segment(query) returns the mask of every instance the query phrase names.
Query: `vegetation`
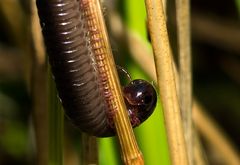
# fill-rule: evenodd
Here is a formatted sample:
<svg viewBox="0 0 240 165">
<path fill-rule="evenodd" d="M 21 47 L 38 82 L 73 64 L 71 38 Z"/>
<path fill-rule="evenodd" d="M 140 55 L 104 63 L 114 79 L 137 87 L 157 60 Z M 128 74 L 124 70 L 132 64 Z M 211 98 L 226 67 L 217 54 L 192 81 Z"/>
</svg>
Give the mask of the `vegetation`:
<svg viewBox="0 0 240 165">
<path fill-rule="evenodd" d="M 177 160 L 182 159 L 182 163 L 187 161 L 191 164 L 239 164 L 239 157 L 240 141 L 239 137 L 240 101 L 240 61 L 239 57 L 240 51 L 239 46 L 240 40 L 239 21 L 240 1 L 191 1 L 189 6 L 184 6 L 183 0 L 167 1 L 166 9 L 162 7 L 159 13 L 165 14 L 165 18 L 158 19 L 150 10 L 159 7 L 155 4 L 152 9 L 150 4 L 159 1 L 153 0 L 117 0 L 103 2 L 103 10 L 116 64 L 128 69 L 133 79 L 141 78 L 152 81 L 158 91 L 159 96 L 157 108 L 151 117 L 143 124 L 134 130 L 138 145 L 143 154 L 145 164 L 149 165 L 160 164 L 166 165 L 171 164 L 177 164 Z M 47 62 L 34 0 L 1 0 L 0 5 L 0 138 L 0 164 L 35 164 L 42 165 L 49 164 L 54 165 L 83 164 L 87 161 L 92 161 L 101 165 L 110 164 L 115 165 L 122 164 L 119 143 L 117 137 L 96 139 L 83 134 L 73 126 L 64 115 L 56 93 Z M 173 97 L 172 104 L 168 103 L 169 99 L 164 95 L 168 92 L 168 87 Z M 177 142 L 182 142 L 177 153 L 172 150 Z M 181 111 L 181 115 L 171 114 L 171 110 L 175 112 Z M 166 20 L 167 33 L 163 32 Z M 166 55 L 169 65 L 165 66 Z M 120 76 L 120 77 L 124 85 L 124 76 Z M 156 65 L 156 72 L 155 69 L 154 58 Z"/>
</svg>

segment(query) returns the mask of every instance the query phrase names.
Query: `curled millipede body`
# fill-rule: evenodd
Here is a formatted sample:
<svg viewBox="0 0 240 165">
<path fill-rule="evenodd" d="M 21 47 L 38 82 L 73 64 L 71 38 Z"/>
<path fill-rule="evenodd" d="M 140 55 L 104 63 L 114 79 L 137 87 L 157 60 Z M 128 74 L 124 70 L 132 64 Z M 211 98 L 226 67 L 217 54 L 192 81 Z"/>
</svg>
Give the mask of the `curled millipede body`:
<svg viewBox="0 0 240 165">
<path fill-rule="evenodd" d="M 104 67 L 103 56 L 100 48 L 102 47 L 100 40 L 99 31 L 94 26 L 94 21 L 91 22 L 91 14 L 86 10 L 87 6 L 86 0 L 37 0 L 37 5 L 42 31 L 50 62 L 51 68 L 58 92 L 60 98 L 66 114 L 70 118 L 73 123 L 83 131 L 89 134 L 100 137 L 112 136 L 115 133 L 112 125 L 110 113 L 114 107 L 108 102 L 113 97 L 109 89 L 107 76 L 104 71 Z M 130 106 L 132 101 L 135 106 L 131 106 L 131 111 L 128 112 L 133 126 L 139 125 L 142 120 L 146 118 L 144 115 L 137 116 L 139 105 L 141 110 L 147 109 L 145 107 L 127 98 L 134 92 L 131 88 L 133 84 L 130 83 L 128 87 L 124 88 L 128 94 L 126 94 L 126 102 L 131 101 L 126 106 Z M 156 92 L 148 87 L 147 89 L 151 95 L 150 105 L 152 108 L 148 109 L 148 116 L 151 114 L 156 104 Z"/>
<path fill-rule="evenodd" d="M 96 136 L 109 136 L 113 134 L 109 126 L 106 112 L 108 108 L 104 98 L 102 88 L 99 84 L 99 74 L 97 71 L 96 63 L 91 49 L 89 45 L 89 41 L 87 35 L 86 25 L 84 20 L 80 11 L 80 6 L 78 0 L 38 0 L 37 5 L 43 33 L 51 67 L 56 84 L 59 96 L 67 115 L 73 122 L 73 123 L 83 131 Z"/>
</svg>

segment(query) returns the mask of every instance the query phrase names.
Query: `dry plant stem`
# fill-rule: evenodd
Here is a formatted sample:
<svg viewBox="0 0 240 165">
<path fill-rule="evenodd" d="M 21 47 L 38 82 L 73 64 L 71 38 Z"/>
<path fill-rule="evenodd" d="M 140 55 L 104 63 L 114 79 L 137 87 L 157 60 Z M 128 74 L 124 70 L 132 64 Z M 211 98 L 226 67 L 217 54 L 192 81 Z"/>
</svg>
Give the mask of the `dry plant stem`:
<svg viewBox="0 0 240 165">
<path fill-rule="evenodd" d="M 31 9 L 32 13 L 31 18 L 31 30 L 33 45 L 34 52 L 33 53 L 33 60 L 31 86 L 31 90 L 33 101 L 33 114 L 34 124 L 36 143 L 37 153 L 36 158 L 37 156 L 37 161 L 36 161 L 38 165 L 46 165 L 48 162 L 48 123 L 47 100 L 47 79 L 46 74 L 47 76 L 47 71 L 45 63 L 45 56 L 43 40 L 41 34 L 41 29 L 39 23 L 36 7 L 35 2 L 36 1 L 32 0 L 31 3 Z"/>
<path fill-rule="evenodd" d="M 181 117 L 176 88 L 174 77 L 173 63 L 171 53 L 167 31 L 165 18 L 163 8 L 162 1 L 156 0 L 145 0 L 147 11 L 147 15 L 150 34 L 153 47 L 155 63 L 156 67 L 158 84 L 160 90 L 160 94 L 164 113 L 166 128 L 167 130 L 168 142 L 170 150 L 170 155 L 172 164 L 176 165 L 181 164 L 187 165 L 188 163 L 187 155 L 184 137 Z"/>
<path fill-rule="evenodd" d="M 140 151 L 136 142 L 134 134 L 131 127 L 126 108 L 122 94 L 121 88 L 118 77 L 109 42 L 100 5 L 99 0 L 83 0 L 90 13 L 92 13 L 93 18 L 91 21 L 87 21 L 88 27 L 95 27 L 95 30 L 99 31 L 98 37 L 102 40 L 95 40 L 95 47 L 102 46 L 98 50 L 103 53 L 106 58 L 105 59 L 103 64 L 103 68 L 108 78 L 109 87 L 111 90 L 113 97 L 111 104 L 113 112 L 109 112 L 113 114 L 113 119 L 118 137 L 121 145 L 122 153 L 123 160 L 125 164 L 143 164 L 143 157 Z"/>
<path fill-rule="evenodd" d="M 193 104 L 193 118 L 196 125 L 199 131 L 207 140 L 210 143 L 215 147 L 217 151 L 221 153 L 222 158 L 224 159 L 226 164 L 237 165 L 239 165 L 240 163 L 239 153 L 238 152 L 230 142 L 223 136 L 221 131 L 218 127 L 202 110 L 203 108 L 195 101 Z"/>
<path fill-rule="evenodd" d="M 187 149 L 188 155 L 189 164 L 192 165 L 193 163 L 193 148 L 192 129 L 193 131 L 192 124 L 192 93 L 191 72 L 191 50 L 190 45 L 191 47 L 190 38 L 190 13 L 189 0 L 176 0 L 176 4 L 177 26 L 178 45 L 179 59 L 179 98 L 180 104 L 183 123 L 184 128 L 184 132 Z"/>
<path fill-rule="evenodd" d="M 129 47 L 133 58 L 141 67 L 155 82 L 157 81 L 155 72 L 154 62 L 152 52 L 143 40 L 138 36 L 131 31 L 127 31 L 127 35 Z M 208 164 L 205 158 L 206 156 L 202 153 L 200 144 L 198 136 L 194 136 L 194 144 L 199 145 L 199 147 L 194 147 L 194 156 L 195 164 L 200 165 L 204 164 Z M 199 117 L 197 114 L 202 111 L 201 107 L 198 102 L 198 105 L 196 109 L 195 104 L 194 105 L 193 110 L 194 108 L 193 115 L 193 120 L 197 127 L 199 125 L 195 122 L 198 122 L 199 124 L 203 123 L 202 120 L 206 120 L 205 117 L 209 118 L 208 119 L 208 123 L 203 125 L 201 126 L 206 127 L 204 126 L 208 127 L 208 125 L 208 124 L 212 124 L 211 119 L 205 115 L 201 116 L 204 119 L 198 119 Z M 224 146 L 228 145 L 225 148 L 230 148 L 231 152 L 227 153 L 232 155 L 227 157 L 237 157 L 238 153 L 235 149 L 232 149 L 233 148 L 230 142 L 224 136 L 221 132 L 213 131 L 218 133 L 217 137 L 218 136 L 222 138 L 220 139 L 225 139 L 225 140 L 221 142 L 225 142 Z M 208 138 L 210 132 L 205 132 L 204 136 L 207 140 L 211 138 L 211 137 Z M 175 71 L 175 74 L 176 82 L 180 81 L 178 80 L 178 71 Z M 118 36 L 122 36 L 124 32 L 118 31 Z M 209 126 L 210 127 L 215 130 L 215 126 L 217 125 L 211 125 L 213 126 Z M 226 155 L 220 155 L 226 160 L 225 156 L 228 156 Z M 115 24 L 111 24 L 111 25 L 114 29 Z M 224 148 L 220 148 L 220 150 L 219 151 L 223 153 L 221 149 L 225 149 Z M 138 47 L 141 47 L 141 51 L 139 51 Z M 214 144 L 218 146 L 221 144 Z M 119 24 L 123 25 L 122 24 L 121 21 Z M 205 127 L 201 129 L 205 130 Z M 174 64 L 173 66 L 175 68 L 176 68 Z M 194 99 L 196 103 L 196 99 L 192 98 Z M 196 135 L 195 132 L 194 135 Z M 115 19 L 117 18 L 116 16 Z"/>
<path fill-rule="evenodd" d="M 167 0 L 162 0 L 163 7 L 165 15 L 165 17 L 167 17 L 166 13 L 167 9 Z"/>
<path fill-rule="evenodd" d="M 204 135 L 200 130 L 201 135 L 203 135 L 203 138 L 207 139 L 207 141 L 215 146 L 215 144 L 218 148 L 218 152 L 224 153 L 227 151 L 221 151 L 226 149 L 227 148 L 232 151 L 227 153 L 227 155 L 223 154 L 221 156 L 226 160 L 233 157 L 237 158 L 239 154 L 238 153 L 231 144 L 228 139 L 226 139 L 223 133 L 218 131 L 217 132 L 218 128 L 217 125 L 213 125 L 212 119 L 206 116 L 207 115 L 201 115 L 201 116 L 198 114 L 202 114 L 203 109 L 202 108 L 198 102 L 196 105 L 197 100 L 193 98 L 193 121 L 196 126 L 197 131 L 199 129 L 198 127 L 200 126 L 202 131 L 204 131 Z M 155 81 L 156 81 L 155 69 L 149 69 L 146 65 L 147 62 L 148 66 L 153 66 L 154 62 L 152 58 L 151 50 L 148 49 L 144 42 L 143 42 L 137 37 L 131 33 L 128 33 L 128 39 L 131 50 L 133 58 L 136 59 L 145 59 L 143 60 L 136 60 L 136 61 L 151 78 Z M 207 164 L 208 164 L 206 160 L 204 155 L 201 150 L 201 146 L 197 147 L 194 146 L 194 163 L 198 165 Z M 135 45 L 139 45 L 142 49 L 141 53 L 138 53 L 140 52 L 133 49 Z M 223 140 L 213 141 L 215 140 L 211 138 L 212 134 L 218 134 L 213 137 L 220 136 L 217 138 L 225 140 Z M 193 143 L 200 146 L 199 139 L 194 136 L 194 141 L 198 141 Z M 212 132 L 206 131 L 205 127 L 209 127 L 213 130 Z M 178 82 L 178 74 L 176 71 L 176 82 Z M 207 121 L 207 123 L 203 124 L 205 121 Z M 225 146 L 227 147 L 221 147 L 221 145 Z M 223 145 L 218 142 L 224 143 Z M 231 162 L 227 162 L 228 165 Z M 228 154 L 229 154 L 231 155 L 229 157 Z"/>
<path fill-rule="evenodd" d="M 45 48 L 43 40 L 43 38 L 40 25 L 39 22 L 40 22 L 39 19 L 36 6 L 36 0 L 31 0 L 31 33 L 33 41 L 34 48 L 36 53 L 35 52 L 35 56 L 34 56 L 36 60 L 39 64 L 40 65 L 45 65 L 46 61 Z"/>
<path fill-rule="evenodd" d="M 82 163 L 80 164 L 85 165 L 96 165 L 100 164 L 98 162 L 98 152 L 97 141 L 96 137 L 87 135 L 88 134 L 82 133 L 82 147 L 83 145 L 82 150 L 83 148 L 82 152 L 82 156 L 81 159 Z"/>
<path fill-rule="evenodd" d="M 127 36 L 131 54 L 133 58 L 141 67 L 153 80 L 155 82 L 157 82 L 156 74 L 156 70 L 155 70 L 153 57 L 152 52 L 140 38 L 135 34 L 132 33 L 134 32 L 127 32 Z M 205 157 L 203 156 L 204 154 L 201 146 L 199 136 L 198 138 L 196 134 L 193 134 L 194 142 L 193 140 L 194 145 L 193 150 L 194 163 L 192 164 L 200 165 L 204 164 L 208 164 Z M 179 84 L 178 86 L 179 78 L 178 73 L 174 64 L 173 66 L 175 77 L 176 85 L 178 90 L 176 91 L 179 91 Z M 138 49 L 139 45 L 141 48 L 141 50 Z"/>
</svg>

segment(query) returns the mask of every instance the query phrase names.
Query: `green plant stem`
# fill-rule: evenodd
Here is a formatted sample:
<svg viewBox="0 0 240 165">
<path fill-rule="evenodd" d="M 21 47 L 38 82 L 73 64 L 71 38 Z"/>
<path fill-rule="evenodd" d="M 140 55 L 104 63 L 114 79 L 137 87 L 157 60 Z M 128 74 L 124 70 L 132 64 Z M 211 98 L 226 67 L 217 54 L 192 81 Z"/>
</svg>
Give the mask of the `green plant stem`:
<svg viewBox="0 0 240 165">
<path fill-rule="evenodd" d="M 62 165 L 63 163 L 63 139 L 64 133 L 63 135 L 64 129 L 63 125 L 64 121 L 62 108 L 58 97 L 57 97 L 55 84 L 52 79 L 52 75 L 50 71 L 49 70 L 48 77 L 49 90 L 48 92 L 49 100 L 48 104 L 49 110 L 49 160 L 48 164 L 51 165 Z"/>
<path fill-rule="evenodd" d="M 181 164 L 187 165 L 188 163 L 187 155 L 184 137 L 181 117 L 179 105 L 177 95 L 175 81 L 174 77 L 172 56 L 170 48 L 167 30 L 162 1 L 156 0 L 145 0 L 147 11 L 148 24 L 152 43 L 154 54 L 155 63 L 157 74 L 158 86 L 160 90 L 160 95 L 161 97 L 164 114 L 167 131 L 169 148 L 170 148 L 170 155 L 172 164 L 176 165 Z"/>
</svg>

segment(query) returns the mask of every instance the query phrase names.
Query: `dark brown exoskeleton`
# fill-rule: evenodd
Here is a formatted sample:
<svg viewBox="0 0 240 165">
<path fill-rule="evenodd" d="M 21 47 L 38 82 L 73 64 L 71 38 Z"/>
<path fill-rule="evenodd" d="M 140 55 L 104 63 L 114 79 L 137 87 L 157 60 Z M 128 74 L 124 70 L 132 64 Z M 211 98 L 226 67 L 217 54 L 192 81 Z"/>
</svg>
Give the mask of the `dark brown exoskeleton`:
<svg viewBox="0 0 240 165">
<path fill-rule="evenodd" d="M 109 108 L 108 104 L 106 102 L 106 92 L 104 91 L 102 75 L 97 68 L 97 61 L 88 38 L 88 30 L 85 24 L 85 19 L 82 13 L 81 0 L 37 0 L 37 4 L 42 30 L 51 68 L 58 92 L 60 98 L 66 114 L 74 124 L 83 131 L 89 134 L 100 137 L 112 136 L 115 134 L 115 130 L 110 126 L 111 120 L 108 116 Z M 151 84 L 143 80 L 134 80 L 124 87 L 123 90 L 126 106 L 127 105 L 131 122 L 134 128 L 149 117 L 155 108 L 157 96 L 155 91 Z"/>
<path fill-rule="evenodd" d="M 148 82 L 144 80 L 140 79 L 136 79 L 136 80 L 131 81 L 128 85 L 123 88 L 123 93 L 125 101 L 126 107 L 127 105 L 128 112 L 132 126 L 135 127 L 142 123 L 143 122 L 151 115 L 155 108 L 157 101 L 157 95 L 155 90 L 152 85 Z"/>
</svg>

